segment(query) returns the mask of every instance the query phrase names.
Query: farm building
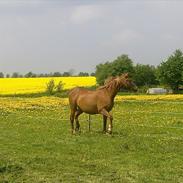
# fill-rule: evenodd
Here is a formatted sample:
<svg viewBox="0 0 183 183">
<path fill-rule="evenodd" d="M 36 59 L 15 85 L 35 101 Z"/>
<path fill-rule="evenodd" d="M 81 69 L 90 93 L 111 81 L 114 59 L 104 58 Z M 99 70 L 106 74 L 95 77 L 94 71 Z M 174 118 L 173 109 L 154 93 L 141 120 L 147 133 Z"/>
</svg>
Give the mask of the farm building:
<svg viewBox="0 0 183 183">
<path fill-rule="evenodd" d="M 168 92 L 168 90 L 163 88 L 150 88 L 147 90 L 147 94 L 167 94 Z"/>
</svg>

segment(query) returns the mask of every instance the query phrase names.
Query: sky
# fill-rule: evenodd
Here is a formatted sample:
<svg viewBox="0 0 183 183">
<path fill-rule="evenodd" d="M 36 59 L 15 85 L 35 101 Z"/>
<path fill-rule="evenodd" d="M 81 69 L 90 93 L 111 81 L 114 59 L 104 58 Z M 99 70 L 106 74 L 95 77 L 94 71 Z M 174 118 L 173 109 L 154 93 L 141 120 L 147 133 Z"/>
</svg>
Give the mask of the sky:
<svg viewBox="0 0 183 183">
<path fill-rule="evenodd" d="M 37 73 L 62 72 L 72 69 L 76 72 L 85 71 L 90 73 L 95 71 L 95 65 L 109 61 L 113 61 L 118 55 L 127 54 L 135 63 L 158 65 L 177 49 L 183 49 L 183 1 L 179 0 L 124 0 L 44 0 L 0 0 L 0 72 L 8 73 L 17 72 L 24 74 L 30 71 Z"/>
</svg>

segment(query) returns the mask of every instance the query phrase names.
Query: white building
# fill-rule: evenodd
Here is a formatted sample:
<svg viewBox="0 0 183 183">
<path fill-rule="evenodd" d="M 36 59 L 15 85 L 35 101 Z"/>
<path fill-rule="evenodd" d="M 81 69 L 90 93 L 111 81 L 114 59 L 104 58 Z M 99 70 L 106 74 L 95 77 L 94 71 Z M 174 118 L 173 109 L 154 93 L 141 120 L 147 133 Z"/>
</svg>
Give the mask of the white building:
<svg viewBox="0 0 183 183">
<path fill-rule="evenodd" d="M 147 94 L 165 94 L 169 93 L 167 89 L 161 88 L 150 88 L 147 90 Z"/>
</svg>

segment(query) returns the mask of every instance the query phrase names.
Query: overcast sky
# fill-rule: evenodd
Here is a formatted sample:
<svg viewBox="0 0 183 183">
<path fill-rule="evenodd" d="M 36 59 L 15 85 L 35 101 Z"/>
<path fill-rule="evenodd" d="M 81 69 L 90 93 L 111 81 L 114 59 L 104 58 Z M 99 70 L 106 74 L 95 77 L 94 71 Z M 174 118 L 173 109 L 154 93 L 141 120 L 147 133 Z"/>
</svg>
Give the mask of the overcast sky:
<svg viewBox="0 0 183 183">
<path fill-rule="evenodd" d="M 58 71 L 63 72 L 73 68 L 76 72 L 81 71 L 93 72 L 95 69 L 96 64 L 107 61 L 111 61 L 121 54 L 128 54 L 135 63 L 139 63 L 156 65 L 178 48 L 183 49 L 183 1 L 169 1 L 151 0 L 153 1 L 123 0 L 82 0 L 27 0 L 0 0 L 0 71 L 7 73 L 11 73 L 16 71 L 24 74 L 30 71 L 38 73 L 42 73 Z"/>
</svg>

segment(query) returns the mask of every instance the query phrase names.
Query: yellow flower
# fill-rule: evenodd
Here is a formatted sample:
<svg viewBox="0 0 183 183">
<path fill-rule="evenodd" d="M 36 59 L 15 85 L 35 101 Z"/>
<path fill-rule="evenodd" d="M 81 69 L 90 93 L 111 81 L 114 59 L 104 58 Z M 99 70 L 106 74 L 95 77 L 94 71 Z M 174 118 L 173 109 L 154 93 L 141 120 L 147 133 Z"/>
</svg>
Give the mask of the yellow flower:
<svg viewBox="0 0 183 183">
<path fill-rule="evenodd" d="M 118 96 L 116 97 L 116 101 L 127 100 L 145 100 L 145 101 L 149 100 L 153 101 L 152 100 L 154 101 L 161 100 L 167 100 L 165 101 L 170 100 L 168 101 L 173 100 L 183 100 L 183 95 L 181 94 L 171 94 L 169 95 L 132 95 Z"/>
<path fill-rule="evenodd" d="M 91 86 L 96 85 L 96 78 L 94 77 L 57 77 L 55 78 L 1 78 L 0 81 L 0 94 L 24 94 L 35 93 L 44 92 L 46 89 L 46 84 L 52 79 L 54 79 L 55 83 L 56 84 L 57 84 L 61 81 L 62 81 L 64 85 L 64 89 L 68 89 L 72 88 L 76 86 L 83 86 L 87 87 Z"/>
</svg>

